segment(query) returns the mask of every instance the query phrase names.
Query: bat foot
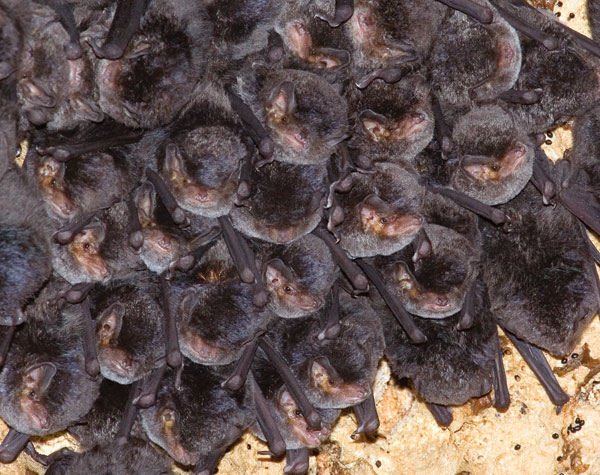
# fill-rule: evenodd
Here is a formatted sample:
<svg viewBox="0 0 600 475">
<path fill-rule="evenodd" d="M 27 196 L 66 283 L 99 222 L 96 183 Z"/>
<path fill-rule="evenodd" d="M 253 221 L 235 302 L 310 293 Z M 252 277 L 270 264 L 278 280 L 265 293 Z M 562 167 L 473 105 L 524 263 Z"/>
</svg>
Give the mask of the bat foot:
<svg viewBox="0 0 600 475">
<path fill-rule="evenodd" d="M 97 359 L 93 359 L 85 362 L 85 370 L 88 375 L 93 378 L 96 378 L 100 373 L 100 367 L 99 363 Z"/>
<path fill-rule="evenodd" d="M 143 246 L 144 240 L 143 234 L 141 230 L 137 231 L 135 231 L 130 234 L 128 240 L 130 245 L 133 249 L 137 251 Z"/>
<path fill-rule="evenodd" d="M 244 180 L 239 183 L 236 194 L 238 199 L 242 201 L 247 199 L 250 198 L 251 194 L 251 186 L 249 182 Z"/>
<path fill-rule="evenodd" d="M 65 55 L 68 60 L 75 60 L 79 59 L 83 55 L 83 51 L 80 44 L 77 42 L 73 41 L 65 44 L 64 49 Z"/>
<path fill-rule="evenodd" d="M 181 367 L 182 363 L 183 363 L 182 356 L 181 352 L 177 349 L 176 350 L 174 349 L 169 352 L 167 356 L 167 362 L 168 366 L 172 368 L 176 368 Z"/>
<path fill-rule="evenodd" d="M 268 296 L 267 292 L 263 289 L 258 288 L 253 295 L 253 304 L 258 307 L 262 308 L 263 307 L 268 303 Z"/>
<path fill-rule="evenodd" d="M 239 375 L 234 375 L 232 376 L 222 383 L 222 387 L 226 389 L 233 390 L 239 390 L 243 384 L 243 378 Z"/>
<path fill-rule="evenodd" d="M 59 230 L 54 236 L 54 241 L 61 245 L 67 245 L 73 240 L 74 234 L 71 230 Z"/>
<path fill-rule="evenodd" d="M 190 270 L 193 266 L 195 261 L 194 256 L 190 255 L 189 255 L 181 257 L 177 260 L 176 264 L 178 269 L 184 272 L 186 272 Z"/>
<path fill-rule="evenodd" d="M 260 155 L 265 159 L 270 159 L 274 152 L 274 145 L 273 140 L 269 137 L 265 137 L 260 140 L 258 146 L 258 150 Z"/>
<path fill-rule="evenodd" d="M 274 46 L 274 47 L 268 49 L 268 58 L 269 62 L 273 63 L 277 63 L 281 61 L 283 59 L 284 55 L 284 51 L 283 47 L 279 46 Z"/>
<path fill-rule="evenodd" d="M 316 410 L 313 409 L 305 415 L 306 420 L 307 420 L 310 429 L 316 430 L 320 429 L 322 426 L 322 422 L 321 418 L 319 414 Z"/>
<path fill-rule="evenodd" d="M 318 335 L 318 339 L 321 340 L 326 340 L 324 339 L 330 340 L 335 339 L 339 334 L 341 330 L 341 326 L 339 324 L 335 324 L 335 325 L 328 327 L 321 331 Z"/>
<path fill-rule="evenodd" d="M 178 206 L 173 209 L 171 214 L 173 222 L 176 224 L 180 225 L 185 223 L 187 218 L 184 211 L 179 207 Z"/>
<path fill-rule="evenodd" d="M 144 393 L 137 397 L 139 398 L 134 399 L 133 404 L 143 409 L 151 407 L 155 404 L 156 400 L 156 398 L 154 394 L 152 394 Z"/>
</svg>

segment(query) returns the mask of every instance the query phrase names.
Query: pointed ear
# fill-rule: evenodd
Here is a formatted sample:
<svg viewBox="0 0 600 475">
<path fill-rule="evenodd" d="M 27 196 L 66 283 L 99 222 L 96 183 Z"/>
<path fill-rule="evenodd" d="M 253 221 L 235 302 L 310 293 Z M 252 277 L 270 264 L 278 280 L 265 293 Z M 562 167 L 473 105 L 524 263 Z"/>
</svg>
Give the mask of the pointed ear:
<svg viewBox="0 0 600 475">
<path fill-rule="evenodd" d="M 373 136 L 378 136 L 382 134 L 386 129 L 387 118 L 386 117 L 371 110 L 368 109 L 363 111 L 359 114 L 358 118 L 366 132 Z"/>
<path fill-rule="evenodd" d="M 40 176 L 45 177 L 52 177 L 58 180 L 64 179 L 65 169 L 65 163 L 61 162 L 57 160 L 52 157 L 45 157 L 40 164 L 38 172 Z"/>
<path fill-rule="evenodd" d="M 163 167 L 163 172 L 166 172 L 169 176 L 174 175 L 186 175 L 185 169 L 182 156 L 179 147 L 174 143 L 170 143 L 166 146 L 165 153 L 165 161 Z"/>
<path fill-rule="evenodd" d="M 122 325 L 122 320 L 124 316 L 125 310 L 121 303 L 118 302 L 111 305 L 106 309 L 102 313 L 98 319 L 97 330 L 101 343 L 107 344 L 109 340 L 118 336 Z"/>
<path fill-rule="evenodd" d="M 140 221 L 152 221 L 154 212 L 156 199 L 156 195 L 153 187 L 150 183 L 146 182 L 141 186 L 136 195 L 136 203 L 138 210 Z"/>
<path fill-rule="evenodd" d="M 423 227 L 415 240 L 415 252 L 411 260 L 416 263 L 420 259 L 428 257 L 432 251 L 432 244 Z"/>
<path fill-rule="evenodd" d="M 265 268 L 263 275 L 266 283 L 271 283 L 277 286 L 282 285 L 286 281 L 288 281 L 292 279 L 291 271 L 283 261 L 278 258 L 274 258 L 276 259 L 272 259 L 266 263 Z"/>
<path fill-rule="evenodd" d="M 293 82 L 289 81 L 283 81 L 278 87 L 274 88 L 269 101 L 273 109 L 279 114 L 286 115 L 292 112 L 295 108 L 295 86 Z"/>
<path fill-rule="evenodd" d="M 185 315 L 190 315 L 196 305 L 197 297 L 196 293 L 193 289 L 189 289 L 189 290 L 185 292 L 181 301 L 179 305 L 179 310 Z"/>
<path fill-rule="evenodd" d="M 46 362 L 33 365 L 28 368 L 25 373 L 24 380 L 26 387 L 42 393 L 47 390 L 51 383 L 51 382 L 57 371 L 56 366 L 52 363 Z"/>
<path fill-rule="evenodd" d="M 104 121 L 104 114 L 98 105 L 94 102 L 86 99 L 76 98 L 74 101 L 74 110 L 77 116 L 85 120 L 97 123 Z"/>
<path fill-rule="evenodd" d="M 83 232 L 90 233 L 97 242 L 100 243 L 104 241 L 106 230 L 106 228 L 103 222 L 99 220 L 94 220 L 88 224 L 83 228 Z"/>
<path fill-rule="evenodd" d="M 390 209 L 390 205 L 385 201 L 375 194 L 370 194 L 364 199 L 362 204 L 361 209 L 367 207 L 375 212 L 380 211 L 385 211 Z"/>
<path fill-rule="evenodd" d="M 285 412 L 291 412 L 296 410 L 297 406 L 296 402 L 288 391 L 285 389 L 281 391 L 279 398 L 279 404 Z"/>
<path fill-rule="evenodd" d="M 314 383 L 318 386 L 326 388 L 335 381 L 340 380 L 339 376 L 331 364 L 328 358 L 324 356 L 320 356 L 313 359 L 310 368 L 310 374 Z"/>
</svg>

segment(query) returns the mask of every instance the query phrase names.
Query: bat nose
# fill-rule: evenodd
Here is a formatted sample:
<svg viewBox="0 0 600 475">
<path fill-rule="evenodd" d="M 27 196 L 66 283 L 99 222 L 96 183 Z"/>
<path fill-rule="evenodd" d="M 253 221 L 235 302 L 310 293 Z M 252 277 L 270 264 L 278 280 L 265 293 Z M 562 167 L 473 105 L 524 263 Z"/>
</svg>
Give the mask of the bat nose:
<svg viewBox="0 0 600 475">
<path fill-rule="evenodd" d="M 438 296 L 438 297 L 436 302 L 438 306 L 446 307 L 449 303 L 449 300 L 447 296 Z"/>
</svg>

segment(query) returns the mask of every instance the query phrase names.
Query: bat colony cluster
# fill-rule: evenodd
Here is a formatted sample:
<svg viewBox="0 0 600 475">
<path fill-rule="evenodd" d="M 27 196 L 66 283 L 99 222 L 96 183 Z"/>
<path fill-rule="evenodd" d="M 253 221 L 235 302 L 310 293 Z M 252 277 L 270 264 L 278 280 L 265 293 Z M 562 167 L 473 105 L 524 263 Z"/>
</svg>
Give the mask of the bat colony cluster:
<svg viewBox="0 0 600 475">
<path fill-rule="evenodd" d="M 12 428 L 0 446 L 0 461 L 11 462 L 23 449 L 48 466 L 47 474 L 103 473 L 148 475 L 170 473 L 173 460 L 198 474 L 214 473 L 221 455 L 248 429 L 267 442 L 272 456 L 288 458 L 285 473 L 305 473 L 310 451 L 326 439 L 343 407 L 355 411 L 358 433 L 376 432 L 379 423 L 371 390 L 377 366 L 385 354 L 396 379 L 408 380 L 442 426 L 452 422 L 451 407 L 494 391 L 494 407 L 505 410 L 510 402 L 497 330 L 500 325 L 538 377 L 553 403 L 561 407 L 569 397 L 559 386 L 541 350 L 560 356 L 570 353 L 600 305 L 594 262 L 600 255 L 587 239 L 586 227 L 600 233 L 600 107 L 600 46 L 522 0 L 312 0 L 283 2 L 278 0 L 0 0 L 0 417 Z M 575 116 L 575 146 L 564 160 L 550 162 L 539 147 L 544 133 Z M 46 457 L 36 453 L 29 439 L 67 429 L 77 438 L 83 453 L 61 451 Z M 600 20 L 600 1 L 589 1 L 590 18 Z"/>
</svg>

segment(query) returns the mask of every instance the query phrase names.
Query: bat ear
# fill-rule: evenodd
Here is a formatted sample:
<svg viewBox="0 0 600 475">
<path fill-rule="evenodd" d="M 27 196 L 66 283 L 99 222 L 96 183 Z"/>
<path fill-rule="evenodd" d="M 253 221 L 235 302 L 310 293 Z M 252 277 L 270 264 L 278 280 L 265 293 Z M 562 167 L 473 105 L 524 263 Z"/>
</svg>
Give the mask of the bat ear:
<svg viewBox="0 0 600 475">
<path fill-rule="evenodd" d="M 185 292 L 181 301 L 179 305 L 179 310 L 185 315 L 189 315 L 192 311 L 196 304 L 197 298 L 196 292 L 192 289 Z"/>
<path fill-rule="evenodd" d="M 387 118 L 386 117 L 371 110 L 367 109 L 360 112 L 358 118 L 364 130 L 372 136 L 377 137 L 381 136 L 386 129 Z"/>
<path fill-rule="evenodd" d="M 278 114 L 285 115 L 289 114 L 295 110 L 295 84 L 291 81 L 284 81 L 277 87 L 273 91 L 271 95 L 270 102 L 271 106 Z"/>
<path fill-rule="evenodd" d="M 95 219 L 85 226 L 82 231 L 90 233 L 95 240 L 99 243 L 103 242 L 105 237 L 106 232 L 106 228 L 103 222 L 99 220 Z"/>
<path fill-rule="evenodd" d="M 366 207 L 371 208 L 375 211 L 376 210 L 386 210 L 391 207 L 387 202 L 382 199 L 377 195 L 373 193 L 367 196 L 362 202 L 363 208 Z"/>
<path fill-rule="evenodd" d="M 19 82 L 21 92 L 25 100 L 32 104 L 46 108 L 53 108 L 56 104 L 56 98 L 46 90 L 44 86 L 33 80 L 30 79 Z"/>
<path fill-rule="evenodd" d="M 415 252 L 411 260 L 416 263 L 420 259 L 428 257 L 432 251 L 432 244 L 425 230 L 422 228 L 417 237 L 415 241 Z"/>
<path fill-rule="evenodd" d="M 166 146 L 165 155 L 165 160 L 163 168 L 163 172 L 169 175 L 186 175 L 185 169 L 182 156 L 179 147 L 174 143 L 170 143 Z"/>
<path fill-rule="evenodd" d="M 39 393 L 42 393 L 46 391 L 50 385 L 57 371 L 56 366 L 50 362 L 46 362 L 33 365 L 28 368 L 25 373 L 24 380 L 25 384 L 28 389 L 32 389 Z"/>
<path fill-rule="evenodd" d="M 86 99 L 76 98 L 74 102 L 74 108 L 76 115 L 84 120 L 90 121 L 96 123 L 102 122 L 104 119 L 104 114 L 100 108 L 96 103 Z"/>
<path fill-rule="evenodd" d="M 153 213 L 155 208 L 156 196 L 153 186 L 150 183 L 146 182 L 139 189 L 136 198 L 136 202 L 138 210 L 140 217 L 140 221 L 144 222 L 153 221 Z"/>
<path fill-rule="evenodd" d="M 287 32 L 287 37 L 294 50 L 294 53 L 301 58 L 306 59 L 313 45 L 311 35 L 303 23 L 297 21 L 288 27 Z"/>
<path fill-rule="evenodd" d="M 318 387 L 326 387 L 333 383 L 337 382 L 341 379 L 331 364 L 328 358 L 324 356 L 318 356 L 312 360 L 310 367 L 310 374 L 313 381 Z"/>
<path fill-rule="evenodd" d="M 111 305 L 106 309 L 102 313 L 98 320 L 97 329 L 98 327 L 98 333 L 100 340 L 103 344 L 108 344 L 108 341 L 118 336 L 120 332 L 125 311 L 124 306 L 118 302 Z"/>
<path fill-rule="evenodd" d="M 281 392 L 279 396 L 279 404 L 285 412 L 292 412 L 296 410 L 297 406 L 296 402 L 288 391 L 284 389 Z"/>
<path fill-rule="evenodd" d="M 43 159 L 39 166 L 38 171 L 39 174 L 44 177 L 52 177 L 58 180 L 64 179 L 65 169 L 65 163 L 61 162 L 50 156 Z"/>
<path fill-rule="evenodd" d="M 266 263 L 264 273 L 264 278 L 267 283 L 272 283 L 276 285 L 281 285 L 283 280 L 287 280 L 285 275 L 287 268 L 286 264 L 279 258 L 274 258 L 276 259 L 272 259 Z"/>
</svg>

